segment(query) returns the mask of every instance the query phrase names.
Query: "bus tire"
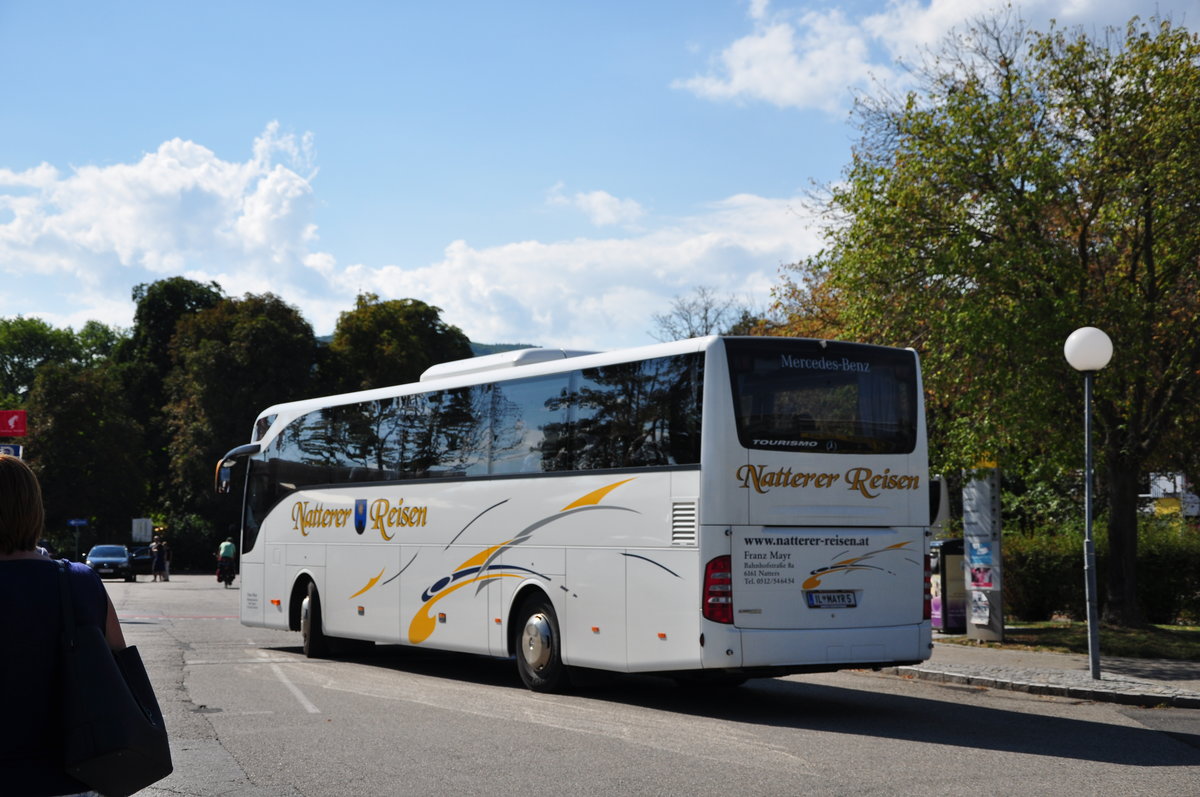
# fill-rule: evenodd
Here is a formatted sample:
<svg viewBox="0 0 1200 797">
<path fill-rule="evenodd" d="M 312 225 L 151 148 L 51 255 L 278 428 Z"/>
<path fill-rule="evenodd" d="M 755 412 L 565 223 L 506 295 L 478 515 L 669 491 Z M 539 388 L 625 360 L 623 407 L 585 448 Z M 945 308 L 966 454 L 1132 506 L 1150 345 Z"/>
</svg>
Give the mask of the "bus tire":
<svg viewBox="0 0 1200 797">
<path fill-rule="evenodd" d="M 526 686 L 534 692 L 551 693 L 565 691 L 569 685 L 568 671 L 561 658 L 561 637 L 556 614 L 550 601 L 542 594 L 525 601 L 517 615 L 518 633 L 515 653 L 519 675 Z"/>
<path fill-rule="evenodd" d="M 319 596 L 315 583 L 309 582 L 307 589 L 307 594 L 301 605 L 301 629 L 304 655 L 309 658 L 323 658 L 329 654 L 329 643 L 323 632 L 323 628 Z"/>
</svg>

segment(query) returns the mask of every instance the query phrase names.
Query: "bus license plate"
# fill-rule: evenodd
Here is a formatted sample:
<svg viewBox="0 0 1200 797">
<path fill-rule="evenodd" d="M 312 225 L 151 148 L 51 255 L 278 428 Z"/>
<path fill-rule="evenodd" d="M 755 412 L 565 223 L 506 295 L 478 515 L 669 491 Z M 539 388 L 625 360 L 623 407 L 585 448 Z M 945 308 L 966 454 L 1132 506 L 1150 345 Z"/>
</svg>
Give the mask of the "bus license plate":
<svg viewBox="0 0 1200 797">
<path fill-rule="evenodd" d="M 838 608 L 856 608 L 856 597 L 854 591 L 810 591 L 806 593 L 807 605 L 811 608 L 821 609 Z"/>
</svg>

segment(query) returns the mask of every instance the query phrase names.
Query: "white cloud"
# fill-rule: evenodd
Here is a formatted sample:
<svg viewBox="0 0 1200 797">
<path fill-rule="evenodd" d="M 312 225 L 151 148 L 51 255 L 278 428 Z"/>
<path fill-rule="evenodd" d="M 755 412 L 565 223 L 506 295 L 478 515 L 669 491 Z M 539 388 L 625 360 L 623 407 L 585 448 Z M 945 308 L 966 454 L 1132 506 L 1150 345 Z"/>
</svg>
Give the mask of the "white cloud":
<svg viewBox="0 0 1200 797">
<path fill-rule="evenodd" d="M 814 227 L 797 211 L 803 200 L 739 195 L 698 208 L 686 217 L 651 219 L 638 202 L 599 190 L 568 194 L 556 185 L 546 201 L 579 210 L 600 226 L 621 225 L 620 233 L 551 241 L 526 240 L 477 249 L 465 240 L 448 243 L 440 260 L 413 269 L 381 264 L 340 264 L 335 254 L 318 250 L 312 211 L 316 202 L 307 138 L 284 137 L 273 124 L 259 138 L 247 162 L 227 162 L 197 143 L 175 139 L 131 164 L 80 167 L 64 174 L 45 164 L 23 172 L 0 171 L 0 275 L 7 289 L 0 293 L 0 317 L 35 315 L 59 326 L 79 327 L 90 318 L 123 328 L 132 325 L 131 286 L 175 275 L 219 283 L 230 296 L 271 291 L 299 309 L 318 334 L 331 333 L 340 313 L 352 308 L 357 293 L 370 290 L 385 299 L 415 298 L 443 308 L 443 318 L 479 342 L 519 342 L 587 348 L 610 348 L 649 342 L 653 314 L 668 310 L 671 300 L 703 284 L 760 307 L 766 304 L 780 265 L 800 259 L 819 248 Z"/>
<path fill-rule="evenodd" d="M 874 79 L 902 88 L 906 74 L 897 67 L 897 59 L 912 63 L 923 48 L 935 47 L 951 29 L 1006 7 L 1009 1 L 966 2 L 962 0 L 888 0 L 882 12 L 850 18 L 841 10 L 811 10 L 804 5 L 770 6 L 767 0 L 751 0 L 747 14 L 754 30 L 732 42 L 719 54 L 708 73 L 672 82 L 672 88 L 687 90 L 705 99 L 764 101 L 782 108 L 816 109 L 835 114 L 848 108 L 854 90 L 868 89 Z M 1146 19 L 1158 12 L 1158 4 L 1144 0 L 1028 0 L 1012 4 L 1019 15 L 1035 29 L 1046 30 L 1052 18 L 1062 27 L 1082 26 L 1090 35 L 1110 25 L 1120 29 L 1135 13 Z"/>
<path fill-rule="evenodd" d="M 232 294 L 269 289 L 282 294 L 313 289 L 327 259 L 312 250 L 317 236 L 313 222 L 312 137 L 282 134 L 272 122 L 254 142 L 252 157 L 245 162 L 227 162 L 199 144 L 179 139 L 169 140 L 134 163 L 79 167 L 64 175 L 46 163 L 21 173 L 0 169 L 0 229 L 0 269 L 8 282 L 35 274 L 46 284 L 62 285 L 52 306 L 38 306 L 33 290 L 0 296 L 0 314 L 32 313 L 75 326 L 91 318 L 126 327 L 131 321 L 130 286 L 178 274 L 204 280 L 217 279 Z"/>
<path fill-rule="evenodd" d="M 630 199 L 621 199 L 603 190 L 597 190 L 589 192 L 579 192 L 567 197 L 563 192 L 563 185 L 561 181 L 550 189 L 547 200 L 548 204 L 559 206 L 569 206 L 581 211 L 586 215 L 591 223 L 596 226 L 609 226 L 619 224 L 631 224 L 643 216 L 644 210 L 637 201 Z"/>
<path fill-rule="evenodd" d="M 733 42 L 721 54 L 715 73 L 673 82 L 673 87 L 688 90 L 704 98 L 714 100 L 748 99 L 765 101 L 780 107 L 815 108 L 832 113 L 839 111 L 846 101 L 845 87 L 864 84 L 869 78 L 868 42 L 860 29 L 846 22 L 841 11 L 807 13 L 793 22 L 781 19 L 772 22 L 766 14 L 756 23 L 754 32 Z"/>
<path fill-rule="evenodd" d="M 957 2 L 953 0 L 932 0 L 925 2 L 918 0 L 891 0 L 882 12 L 864 17 L 861 26 L 865 34 L 882 45 L 887 56 L 891 58 L 907 58 L 922 48 L 935 45 L 952 29 L 988 10 L 986 5 Z"/>
<path fill-rule="evenodd" d="M 516 342 L 583 348 L 609 348 L 648 342 L 652 315 L 667 310 L 672 298 L 703 284 L 753 304 L 765 304 L 780 265 L 814 253 L 819 245 L 814 226 L 797 212 L 799 201 L 737 196 L 704 208 L 700 212 L 631 238 L 585 239 L 552 242 L 524 241 L 479 250 L 460 240 L 447 246 L 442 260 L 418 269 L 351 267 L 345 278 L 386 298 L 417 297 L 443 308 L 443 318 L 463 328 L 473 341 Z"/>
<path fill-rule="evenodd" d="M 872 61 L 872 35 L 859 21 L 848 19 L 841 10 L 772 9 L 766 0 L 753 0 L 747 14 L 754 24 L 752 33 L 735 40 L 722 51 L 707 74 L 674 81 L 671 87 L 689 91 L 705 99 L 764 101 L 783 108 L 810 108 L 835 113 L 844 110 L 849 98 L 848 88 L 865 86 L 873 73 L 890 74 L 891 66 Z"/>
</svg>

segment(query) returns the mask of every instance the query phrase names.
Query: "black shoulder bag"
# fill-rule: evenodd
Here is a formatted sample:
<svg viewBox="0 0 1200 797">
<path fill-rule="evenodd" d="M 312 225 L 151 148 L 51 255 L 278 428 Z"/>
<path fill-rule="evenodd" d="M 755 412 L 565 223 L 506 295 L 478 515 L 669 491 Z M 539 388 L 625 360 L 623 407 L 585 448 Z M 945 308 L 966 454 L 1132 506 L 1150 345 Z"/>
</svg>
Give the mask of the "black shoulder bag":
<svg viewBox="0 0 1200 797">
<path fill-rule="evenodd" d="M 66 772 L 107 797 L 125 797 L 169 775 L 173 769 L 168 739 L 162 715 L 146 671 L 136 647 L 112 652 L 101 629 L 93 625 L 76 626 L 66 566 L 59 563 L 63 630 L 61 643 L 62 715 Z"/>
</svg>

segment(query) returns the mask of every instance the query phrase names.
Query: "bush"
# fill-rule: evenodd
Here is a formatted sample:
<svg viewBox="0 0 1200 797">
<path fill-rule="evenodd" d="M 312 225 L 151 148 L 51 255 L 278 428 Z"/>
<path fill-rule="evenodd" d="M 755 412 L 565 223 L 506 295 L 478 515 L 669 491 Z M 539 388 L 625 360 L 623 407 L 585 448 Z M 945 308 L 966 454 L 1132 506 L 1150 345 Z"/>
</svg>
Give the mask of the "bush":
<svg viewBox="0 0 1200 797">
<path fill-rule="evenodd" d="M 1196 530 L 1183 527 L 1177 517 L 1151 517 L 1142 522 L 1139 529 L 1139 553 L 1137 573 L 1139 597 L 1146 621 L 1156 624 L 1172 624 L 1178 622 L 1193 624 L 1200 622 L 1200 534 Z"/>
<path fill-rule="evenodd" d="M 1059 529 L 1054 533 L 1004 535 L 1001 547 L 1003 563 L 1002 578 L 1006 614 L 1026 621 L 1042 621 L 1051 619 L 1055 614 L 1072 614 L 1085 609 L 1083 562 L 1083 534 L 1079 529 Z"/>
<path fill-rule="evenodd" d="M 1032 533 L 1005 534 L 1002 544 L 1003 569 L 1002 574 L 1006 614 L 1016 619 L 1030 621 L 1047 620 L 1058 614 L 1079 620 L 1087 619 L 1083 564 L 1083 529 L 1079 526 L 1059 527 Z M 1200 531 L 1182 526 L 1179 519 L 1149 516 L 1139 522 L 1138 596 L 1146 621 L 1155 624 L 1200 624 Z M 1098 606 L 1103 607 L 1107 561 L 1106 533 L 1102 522 L 1093 527 L 1097 559 Z"/>
</svg>

